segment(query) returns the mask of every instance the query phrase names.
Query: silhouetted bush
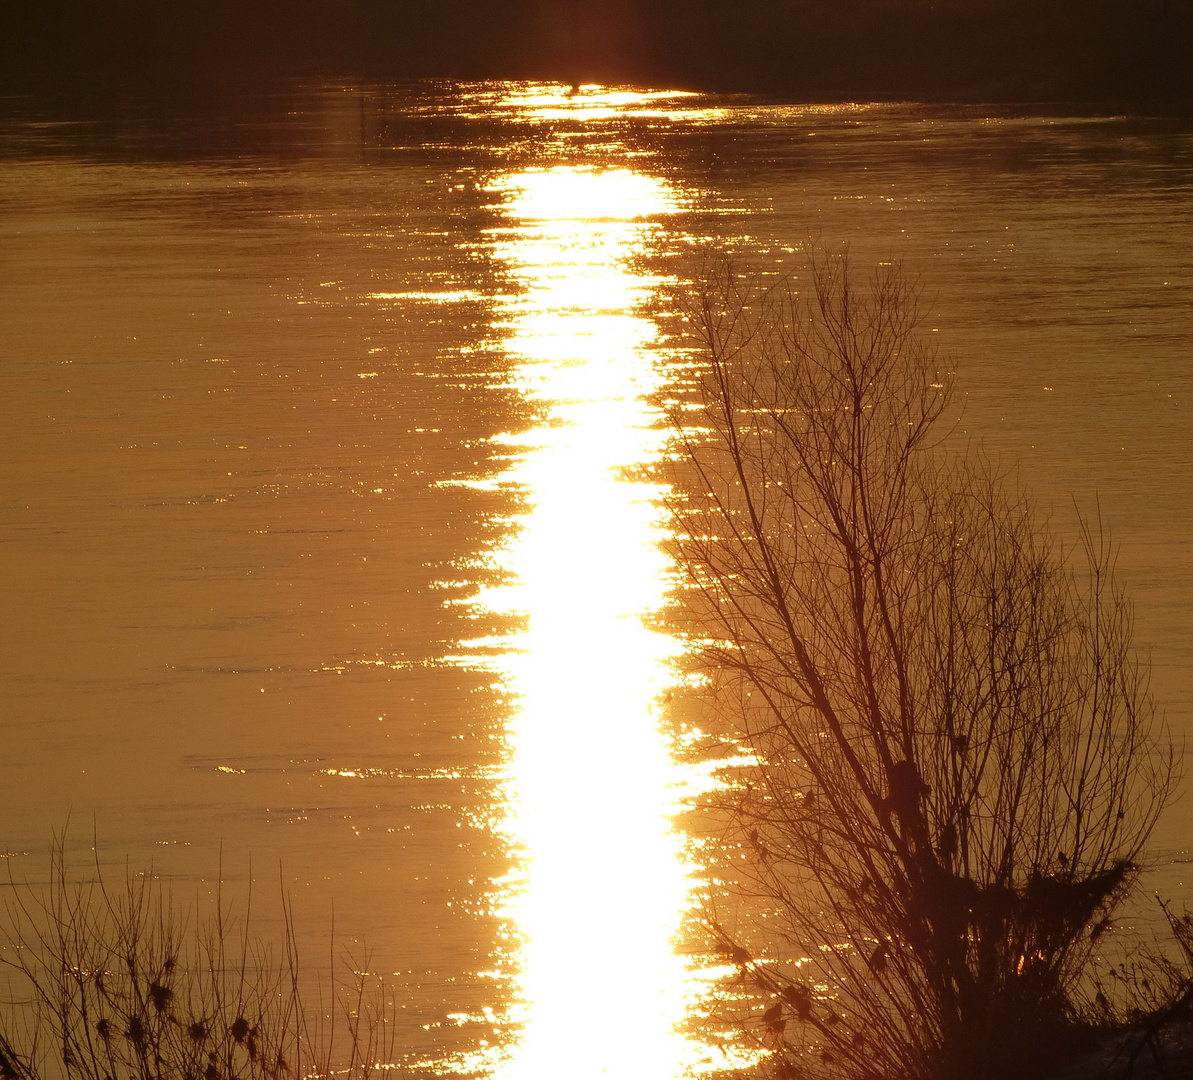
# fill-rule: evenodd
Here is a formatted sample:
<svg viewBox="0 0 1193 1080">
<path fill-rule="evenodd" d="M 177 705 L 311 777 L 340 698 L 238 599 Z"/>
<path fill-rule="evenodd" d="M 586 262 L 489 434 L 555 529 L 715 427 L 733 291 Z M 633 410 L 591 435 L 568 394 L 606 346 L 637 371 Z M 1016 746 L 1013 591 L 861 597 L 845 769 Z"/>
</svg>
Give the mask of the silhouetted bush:
<svg viewBox="0 0 1193 1080">
<path fill-rule="evenodd" d="M 335 1076 L 363 1080 L 393 1061 L 394 1018 L 383 981 L 362 971 L 329 991 L 326 1000 L 300 976 L 289 905 L 285 907 L 286 932 L 277 957 L 270 945 L 251 935 L 246 921 L 219 894 L 208 919 L 177 904 L 155 876 L 130 874 L 119 887 L 110 887 L 99 872 L 74 881 L 68 874 L 63 843 L 53 846 L 49 884 L 40 888 L 10 880 L 0 935 L 0 967 L 8 973 L 0 1004 L 0 1080 L 283 1080 Z"/>
<path fill-rule="evenodd" d="M 688 497 L 676 506 L 678 558 L 690 576 L 691 617 L 718 685 L 718 702 L 754 761 L 734 788 L 734 870 L 758 920 L 750 927 L 713 912 L 713 930 L 746 988 L 765 997 L 761 1026 L 777 1075 L 948 1080 L 1042 1076 L 1079 1050 L 1092 1029 L 1092 962 L 1106 944 L 1112 915 L 1133 883 L 1145 843 L 1173 785 L 1173 758 L 1131 646 L 1131 607 L 1114 581 L 1112 546 L 1098 523 L 1084 525 L 1078 559 L 1070 563 L 1021 490 L 978 455 L 956 457 L 941 446 L 953 380 L 917 334 L 916 292 L 897 264 L 883 264 L 863 286 L 851 276 L 847 256 L 809 247 L 795 281 L 765 291 L 747 286 L 724 265 L 714 270 L 689 317 L 699 345 L 699 427 L 685 435 Z"/>
</svg>

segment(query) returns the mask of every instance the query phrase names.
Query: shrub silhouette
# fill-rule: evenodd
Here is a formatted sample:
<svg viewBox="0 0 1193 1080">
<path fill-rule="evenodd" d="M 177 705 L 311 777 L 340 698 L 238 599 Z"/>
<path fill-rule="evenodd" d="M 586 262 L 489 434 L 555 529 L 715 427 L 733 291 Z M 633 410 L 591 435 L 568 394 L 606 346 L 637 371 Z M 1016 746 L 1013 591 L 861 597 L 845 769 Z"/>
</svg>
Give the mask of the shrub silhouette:
<svg viewBox="0 0 1193 1080">
<path fill-rule="evenodd" d="M 979 455 L 953 456 L 941 444 L 952 381 L 917 334 L 916 291 L 897 264 L 883 265 L 859 288 L 846 255 L 808 246 L 798 282 L 762 291 L 717 266 L 688 316 L 698 340 L 699 431 L 686 411 L 676 549 L 687 574 L 695 634 L 716 638 L 704 650 L 721 702 L 754 759 L 733 790 L 740 882 L 766 917 L 760 935 L 712 915 L 724 953 L 764 1001 L 761 1029 L 778 1076 L 905 1077 L 963 1080 L 1047 1074 L 1076 1030 L 1082 983 L 1174 780 L 1173 758 L 1131 646 L 1131 609 L 1114 581 L 1112 547 L 1098 524 L 1086 524 L 1075 569 L 1035 515 L 1029 499 Z"/>
<path fill-rule="evenodd" d="M 200 919 L 174 902 L 158 878 L 130 873 L 121 887 L 111 889 L 99 872 L 76 881 L 68 874 L 64 840 L 57 840 L 52 848 L 49 884 L 39 888 L 12 880 L 0 935 L 0 965 L 9 974 L 0 1012 L 0 1080 L 284 1080 L 342 1076 L 347 1080 L 364 1080 L 393 1061 L 394 1014 L 383 982 L 359 970 L 324 1001 L 300 975 L 289 904 L 285 904 L 286 931 L 280 956 L 249 932 L 247 923 L 218 895 L 210 918 Z"/>
</svg>

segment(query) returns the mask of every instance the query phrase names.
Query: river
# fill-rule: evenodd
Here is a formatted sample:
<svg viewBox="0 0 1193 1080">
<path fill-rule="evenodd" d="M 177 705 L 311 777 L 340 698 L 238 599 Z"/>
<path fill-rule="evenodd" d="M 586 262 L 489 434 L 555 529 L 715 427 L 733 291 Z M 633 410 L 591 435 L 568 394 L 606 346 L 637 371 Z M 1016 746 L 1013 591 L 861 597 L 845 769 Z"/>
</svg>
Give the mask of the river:
<svg viewBox="0 0 1193 1080">
<path fill-rule="evenodd" d="M 183 897 L 210 890 L 220 867 L 231 888 L 292 894 L 306 954 L 346 948 L 388 976 L 401 1012 L 402 1063 L 414 1074 L 542 1078 L 560 1075 L 671 1080 L 720 1060 L 684 1027 L 710 977 L 683 944 L 702 870 L 676 815 L 709 778 L 685 750 L 701 717 L 677 670 L 680 647 L 662 628 L 671 598 L 658 485 L 635 467 L 658 460 L 667 439 L 662 410 L 685 363 L 675 339 L 675 306 L 711 245 L 759 273 L 782 268 L 805 238 L 849 244 L 856 265 L 899 257 L 920 283 L 926 332 L 958 371 L 962 436 L 1011 464 L 1071 541 L 1074 499 L 1112 527 L 1157 695 L 1179 740 L 1193 729 L 1193 128 L 1170 120 L 898 105 L 795 106 L 673 92 L 538 84 L 422 84 L 407 86 L 309 85 L 253 105 L 174 117 L 134 103 L 90 116 L 9 100 L 0 114 L 0 550 L 5 584 L 0 632 L 0 845 L 15 876 L 38 881 L 53 831 L 112 866 L 150 867 Z M 1146 887 L 1191 899 L 1189 799 L 1162 820 Z"/>
</svg>

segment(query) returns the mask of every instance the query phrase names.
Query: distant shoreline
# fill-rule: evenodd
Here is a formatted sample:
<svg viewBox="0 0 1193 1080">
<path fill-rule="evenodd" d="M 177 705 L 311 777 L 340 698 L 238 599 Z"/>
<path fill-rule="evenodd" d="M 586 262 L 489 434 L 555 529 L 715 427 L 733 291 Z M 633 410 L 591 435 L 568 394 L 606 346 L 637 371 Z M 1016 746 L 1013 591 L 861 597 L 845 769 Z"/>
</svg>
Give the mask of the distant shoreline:
<svg viewBox="0 0 1193 1080">
<path fill-rule="evenodd" d="M 320 78 L 385 82 L 424 78 L 548 80 L 662 86 L 813 102 L 880 100 L 949 103 L 1060 104 L 1185 114 L 1193 110 L 1193 0 L 852 0 L 763 0 L 727 5 L 708 0 L 402 0 L 308 0 L 300 6 L 272 0 L 240 5 L 233 0 L 117 1 L 100 5 L 81 0 L 0 0 L 0 88 L 44 93 L 75 88 L 81 93 L 136 92 L 198 97 L 244 93 L 297 79 Z"/>
</svg>

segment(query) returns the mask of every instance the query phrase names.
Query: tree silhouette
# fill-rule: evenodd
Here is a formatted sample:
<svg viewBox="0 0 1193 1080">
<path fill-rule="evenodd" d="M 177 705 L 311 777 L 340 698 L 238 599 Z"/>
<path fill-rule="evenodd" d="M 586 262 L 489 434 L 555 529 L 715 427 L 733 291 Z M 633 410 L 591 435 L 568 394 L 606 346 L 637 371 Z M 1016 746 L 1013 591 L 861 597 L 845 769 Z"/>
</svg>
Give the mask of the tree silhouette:
<svg viewBox="0 0 1193 1080">
<path fill-rule="evenodd" d="M 716 636 L 705 654 L 719 681 L 719 698 L 754 760 L 734 792 L 743 885 L 769 917 L 763 939 L 713 919 L 727 954 L 769 1003 L 763 1019 L 781 1076 L 979 1078 L 1042 1075 L 1074 1026 L 1079 987 L 1173 783 L 1173 762 L 1131 645 L 1131 609 L 1113 579 L 1111 545 L 1098 524 L 1086 525 L 1076 571 L 1037 519 L 1029 500 L 979 456 L 953 457 L 940 445 L 952 382 L 917 335 L 916 292 L 897 264 L 884 265 L 859 289 L 845 255 L 809 248 L 799 285 L 752 291 L 724 266 L 714 271 L 689 318 L 699 341 L 700 430 L 685 429 L 688 496 L 675 506 L 696 634 Z"/>
</svg>

